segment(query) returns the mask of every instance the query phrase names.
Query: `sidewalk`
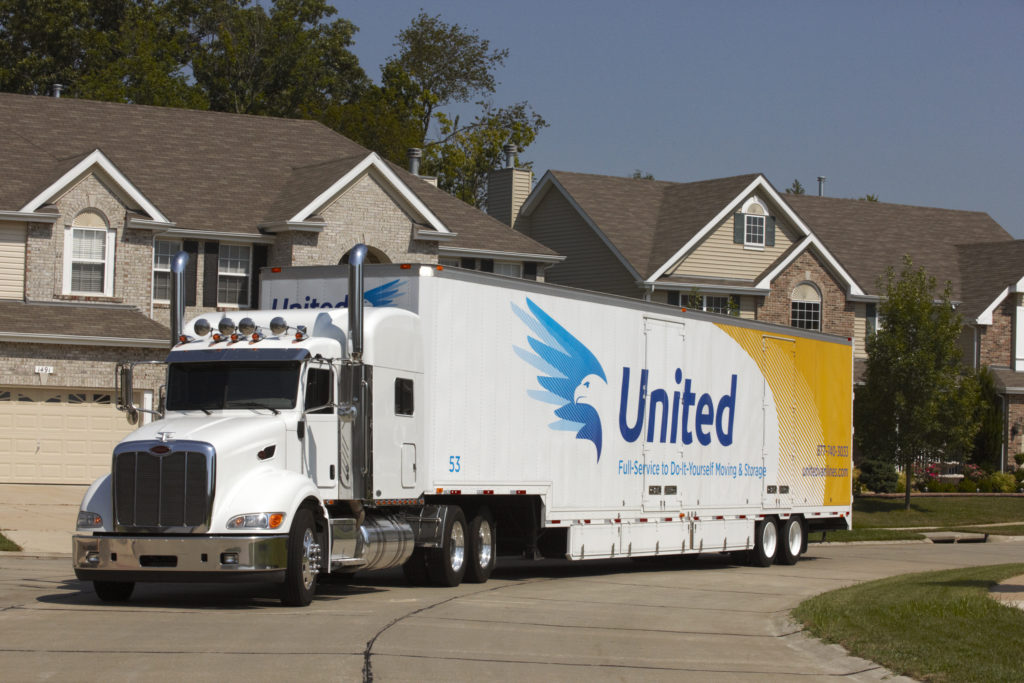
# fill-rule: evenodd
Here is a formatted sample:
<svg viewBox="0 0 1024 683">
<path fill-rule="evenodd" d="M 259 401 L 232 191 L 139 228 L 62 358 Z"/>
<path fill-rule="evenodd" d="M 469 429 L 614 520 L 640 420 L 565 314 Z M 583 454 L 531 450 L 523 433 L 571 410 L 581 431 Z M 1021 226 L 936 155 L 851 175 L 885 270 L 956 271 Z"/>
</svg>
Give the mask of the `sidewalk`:
<svg viewBox="0 0 1024 683">
<path fill-rule="evenodd" d="M 56 485 L 0 484 L 0 533 L 19 545 L 28 553 L 51 554 L 55 553 L 71 555 L 71 539 L 74 533 L 79 505 L 88 487 L 84 485 Z"/>
</svg>

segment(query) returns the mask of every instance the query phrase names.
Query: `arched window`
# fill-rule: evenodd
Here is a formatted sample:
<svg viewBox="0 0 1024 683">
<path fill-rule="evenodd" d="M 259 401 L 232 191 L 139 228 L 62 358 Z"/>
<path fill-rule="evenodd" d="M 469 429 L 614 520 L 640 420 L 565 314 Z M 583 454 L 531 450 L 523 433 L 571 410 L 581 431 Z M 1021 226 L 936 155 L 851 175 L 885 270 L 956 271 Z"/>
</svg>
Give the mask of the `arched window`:
<svg viewBox="0 0 1024 683">
<path fill-rule="evenodd" d="M 113 296 L 113 268 L 116 231 L 109 228 L 109 222 L 102 212 L 92 208 L 81 211 L 66 229 L 65 236 L 63 294 L 75 294 L 109 296 Z"/>
<path fill-rule="evenodd" d="M 370 264 L 385 264 L 392 262 L 384 252 L 372 246 L 368 246 L 365 263 Z M 349 258 L 351 251 L 345 253 L 339 262 L 339 264 L 344 265 L 349 263 Z"/>
<path fill-rule="evenodd" d="M 813 283 L 805 282 L 796 286 L 791 295 L 791 326 L 803 329 L 821 330 L 821 306 L 822 298 L 819 290 Z"/>
</svg>

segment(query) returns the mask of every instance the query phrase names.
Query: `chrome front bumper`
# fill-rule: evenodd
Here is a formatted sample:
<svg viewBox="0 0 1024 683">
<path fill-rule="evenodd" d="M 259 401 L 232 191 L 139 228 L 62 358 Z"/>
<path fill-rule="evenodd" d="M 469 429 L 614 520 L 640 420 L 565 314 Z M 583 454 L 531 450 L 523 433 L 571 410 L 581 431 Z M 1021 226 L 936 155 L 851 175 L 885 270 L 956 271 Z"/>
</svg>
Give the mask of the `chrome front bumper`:
<svg viewBox="0 0 1024 683">
<path fill-rule="evenodd" d="M 235 536 L 93 536 L 75 535 L 73 539 L 73 564 L 77 578 L 84 580 L 134 581 L 282 581 L 287 565 L 287 535 Z"/>
</svg>

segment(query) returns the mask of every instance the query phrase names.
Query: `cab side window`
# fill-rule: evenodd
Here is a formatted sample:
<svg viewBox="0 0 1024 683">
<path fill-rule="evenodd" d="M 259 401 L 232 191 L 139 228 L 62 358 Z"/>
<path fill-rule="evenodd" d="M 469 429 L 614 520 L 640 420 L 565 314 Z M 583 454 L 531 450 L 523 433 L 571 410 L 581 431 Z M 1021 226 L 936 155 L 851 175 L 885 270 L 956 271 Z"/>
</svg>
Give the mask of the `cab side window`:
<svg viewBox="0 0 1024 683">
<path fill-rule="evenodd" d="M 331 371 L 324 369 L 309 369 L 307 376 L 307 382 L 304 408 L 308 409 L 326 405 L 331 403 Z M 314 414 L 333 414 L 333 408 L 329 406 L 318 410 L 310 411 Z"/>
<path fill-rule="evenodd" d="M 414 384 L 412 379 L 400 378 L 395 379 L 395 415 L 406 415 L 410 416 L 414 414 Z"/>
</svg>

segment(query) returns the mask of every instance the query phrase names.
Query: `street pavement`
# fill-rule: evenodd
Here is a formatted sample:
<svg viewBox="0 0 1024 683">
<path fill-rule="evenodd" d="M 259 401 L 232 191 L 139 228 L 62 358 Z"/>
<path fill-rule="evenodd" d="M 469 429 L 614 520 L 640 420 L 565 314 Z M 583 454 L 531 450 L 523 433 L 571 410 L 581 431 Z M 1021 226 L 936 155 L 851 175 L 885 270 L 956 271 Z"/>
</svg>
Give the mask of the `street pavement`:
<svg viewBox="0 0 1024 683">
<path fill-rule="evenodd" d="M 0 553 L 0 680 L 9 681 L 191 680 L 196 681 L 316 681 L 507 680 L 627 681 L 879 680 L 896 680 L 885 669 L 804 635 L 788 616 L 791 609 L 809 596 L 858 582 L 904 573 L 1024 561 L 1024 542 L 966 543 L 813 544 L 798 565 L 757 568 L 735 565 L 724 555 L 640 562 L 627 560 L 584 562 L 503 560 L 489 583 L 448 588 L 409 587 L 398 570 L 361 574 L 349 583 L 327 582 L 309 608 L 282 608 L 272 587 L 255 585 L 139 584 L 130 603 L 100 603 L 89 584 L 75 580 L 68 551 L 48 550 L 50 542 L 68 549 L 73 525 L 80 491 L 12 490 L 0 485 L 0 529 L 27 548 L 22 553 Z M 1024 576 L 1008 581 L 998 596 L 1011 602 L 1024 593 Z M 11 528 L 12 519 L 39 527 L 39 533 Z"/>
</svg>

